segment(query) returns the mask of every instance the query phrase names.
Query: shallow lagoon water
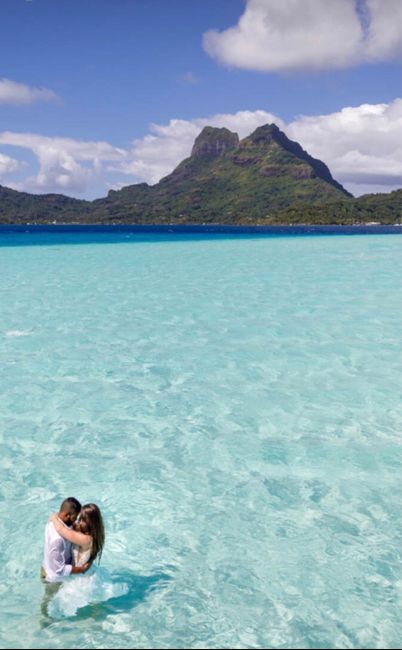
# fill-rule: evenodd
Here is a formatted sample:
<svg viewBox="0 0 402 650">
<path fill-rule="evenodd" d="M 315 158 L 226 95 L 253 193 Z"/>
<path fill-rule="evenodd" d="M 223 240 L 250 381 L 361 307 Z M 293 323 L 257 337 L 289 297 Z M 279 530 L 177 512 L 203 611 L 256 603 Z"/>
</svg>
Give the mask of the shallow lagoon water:
<svg viewBox="0 0 402 650">
<path fill-rule="evenodd" d="M 401 298 L 402 240 L 398 235 L 282 237 L 108 234 L 102 236 L 2 233 L 0 237 L 0 379 L 1 397 L 0 574 L 0 646 L 6 648 L 186 648 L 190 647 L 399 648 L 402 635 L 402 520 Z M 107 542 L 99 574 L 69 582 L 43 614 L 43 586 L 38 579 L 45 521 L 63 497 L 70 495 L 100 504 L 106 520 Z"/>
</svg>

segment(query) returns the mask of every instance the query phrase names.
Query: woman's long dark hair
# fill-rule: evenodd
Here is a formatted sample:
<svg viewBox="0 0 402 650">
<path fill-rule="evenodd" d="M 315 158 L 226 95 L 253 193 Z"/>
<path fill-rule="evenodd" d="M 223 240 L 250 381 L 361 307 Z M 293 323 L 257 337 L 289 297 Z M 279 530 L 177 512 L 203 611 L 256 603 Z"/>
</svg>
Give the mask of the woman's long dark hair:
<svg viewBox="0 0 402 650">
<path fill-rule="evenodd" d="M 105 538 L 104 526 L 102 516 L 99 507 L 95 504 L 91 503 L 83 506 L 80 512 L 79 528 L 81 532 L 92 537 L 92 546 L 90 560 L 93 561 L 98 557 L 99 563 L 102 554 Z"/>
</svg>

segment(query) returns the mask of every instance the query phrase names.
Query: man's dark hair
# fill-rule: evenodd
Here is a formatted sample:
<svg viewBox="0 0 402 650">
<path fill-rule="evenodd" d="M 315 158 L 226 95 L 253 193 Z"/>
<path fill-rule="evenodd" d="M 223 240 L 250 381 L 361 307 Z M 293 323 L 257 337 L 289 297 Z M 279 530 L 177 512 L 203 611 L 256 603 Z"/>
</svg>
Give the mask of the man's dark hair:
<svg viewBox="0 0 402 650">
<path fill-rule="evenodd" d="M 76 498 L 72 497 L 67 497 L 62 503 L 60 507 L 60 512 L 64 512 L 70 514 L 76 514 L 78 515 L 81 509 L 81 505 L 80 503 Z"/>
</svg>

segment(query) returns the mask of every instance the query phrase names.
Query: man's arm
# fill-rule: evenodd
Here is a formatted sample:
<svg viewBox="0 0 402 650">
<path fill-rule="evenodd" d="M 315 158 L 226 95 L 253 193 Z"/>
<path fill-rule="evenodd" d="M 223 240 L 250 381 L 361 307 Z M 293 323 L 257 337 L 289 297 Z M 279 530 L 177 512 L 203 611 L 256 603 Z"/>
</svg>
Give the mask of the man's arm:
<svg viewBox="0 0 402 650">
<path fill-rule="evenodd" d="M 53 542 L 52 544 L 48 546 L 45 563 L 46 570 L 49 575 L 53 575 L 57 577 L 63 577 L 68 576 L 71 572 L 72 566 L 66 564 L 63 556 L 62 549 L 59 548 L 59 544 L 57 542 Z"/>
<path fill-rule="evenodd" d="M 71 574 L 75 574 L 84 573 L 89 568 L 90 564 L 88 563 L 80 567 L 76 567 L 69 564 L 65 564 L 63 552 L 64 548 L 63 541 L 60 539 L 55 539 L 50 546 L 48 557 L 48 561 L 49 569 L 56 575 L 60 577 L 65 577 Z"/>
<path fill-rule="evenodd" d="M 50 544 L 47 556 L 47 561 L 49 570 L 57 576 L 64 577 L 70 575 L 72 569 L 72 565 L 65 563 L 64 554 L 64 545 L 62 539 L 56 539 Z"/>
<path fill-rule="evenodd" d="M 48 563 L 50 571 L 61 578 L 71 575 L 69 574 L 84 573 L 88 570 L 92 563 L 88 562 L 82 566 L 73 566 L 70 564 L 65 564 L 63 554 L 63 544 L 62 540 L 58 539 L 52 543 L 48 557 Z"/>
</svg>

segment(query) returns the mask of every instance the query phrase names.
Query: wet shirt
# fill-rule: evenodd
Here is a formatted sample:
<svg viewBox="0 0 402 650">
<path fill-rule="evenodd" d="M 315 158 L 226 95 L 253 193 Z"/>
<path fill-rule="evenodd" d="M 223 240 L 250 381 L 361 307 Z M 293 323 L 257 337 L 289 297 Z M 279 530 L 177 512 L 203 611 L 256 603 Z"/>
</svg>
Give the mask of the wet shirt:
<svg viewBox="0 0 402 650">
<path fill-rule="evenodd" d="M 44 554 L 42 566 L 45 572 L 47 582 L 57 582 L 71 573 L 72 567 L 72 558 L 71 543 L 60 536 L 56 530 L 52 522 L 48 522 L 45 529 L 45 535 Z"/>
</svg>

